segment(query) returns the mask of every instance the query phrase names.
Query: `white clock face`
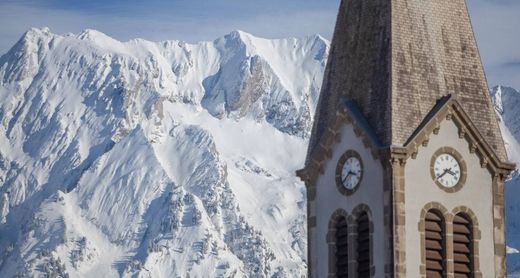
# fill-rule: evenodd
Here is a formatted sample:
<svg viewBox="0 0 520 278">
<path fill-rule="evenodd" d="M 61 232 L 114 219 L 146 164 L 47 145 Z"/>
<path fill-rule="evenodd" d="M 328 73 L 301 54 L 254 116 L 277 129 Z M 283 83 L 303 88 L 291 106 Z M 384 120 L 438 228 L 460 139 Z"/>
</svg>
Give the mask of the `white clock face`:
<svg viewBox="0 0 520 278">
<path fill-rule="evenodd" d="M 451 188 L 456 186 L 460 180 L 461 175 L 461 171 L 459 163 L 452 155 L 446 154 L 440 154 L 436 159 L 434 163 L 434 171 L 435 179 L 443 186 L 447 188 Z"/>
<path fill-rule="evenodd" d="M 349 157 L 345 162 L 342 169 L 341 176 L 342 185 L 346 188 L 350 190 L 351 190 L 355 189 L 358 185 L 361 179 L 362 171 L 363 170 L 360 162 L 358 158 L 354 157 Z"/>
</svg>

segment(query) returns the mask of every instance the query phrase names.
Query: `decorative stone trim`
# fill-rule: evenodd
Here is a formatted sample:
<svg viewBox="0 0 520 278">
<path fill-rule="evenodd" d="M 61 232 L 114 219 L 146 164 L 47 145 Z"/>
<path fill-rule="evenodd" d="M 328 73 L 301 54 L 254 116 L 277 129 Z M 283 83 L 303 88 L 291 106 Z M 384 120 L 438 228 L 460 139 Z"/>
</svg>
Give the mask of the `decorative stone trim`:
<svg viewBox="0 0 520 278">
<path fill-rule="evenodd" d="M 340 217 L 344 217 L 346 220 L 348 217 L 348 213 L 343 209 L 338 209 L 331 215 L 328 227 L 330 233 L 330 230 L 335 230 L 336 225 Z"/>
<path fill-rule="evenodd" d="M 506 258 L 505 219 L 505 210 L 504 203 L 505 199 L 504 194 L 504 187 L 505 181 L 503 175 L 495 175 L 493 178 L 493 218 L 494 232 L 495 254 L 495 277 L 506 277 Z"/>
<path fill-rule="evenodd" d="M 315 228 L 317 224 L 316 216 L 310 216 L 312 217 L 308 217 L 308 226 L 311 228 Z"/>
<path fill-rule="evenodd" d="M 370 277 L 374 277 L 376 270 L 373 264 L 374 260 L 373 255 L 373 239 L 374 227 L 372 213 L 369 206 L 365 204 L 360 204 L 353 209 L 352 214 L 352 229 L 353 233 L 352 248 L 354 255 L 352 256 L 353 260 L 352 259 L 353 263 L 348 265 L 351 266 L 354 273 L 351 274 L 351 277 L 358 277 L 357 270 L 357 254 L 357 230 L 358 219 L 364 212 L 368 216 L 369 222 L 369 243 L 370 265 Z M 359 277 L 360 278 L 367 278 L 365 277 Z"/>
<path fill-rule="evenodd" d="M 368 214 L 370 221 L 372 218 L 372 214 L 371 210 L 369 206 L 365 204 L 360 204 L 353 209 L 352 214 L 354 218 L 354 220 L 358 220 L 356 219 L 364 212 Z"/>
<path fill-rule="evenodd" d="M 439 213 L 438 214 L 443 216 L 444 225 L 445 239 L 444 246 L 446 263 L 444 276 L 445 275 L 449 277 L 448 273 L 453 273 L 453 261 L 452 230 L 452 226 L 450 226 L 451 220 L 452 222 L 452 217 L 448 210 L 441 204 L 436 202 L 431 202 L 426 205 L 421 211 L 420 216 L 420 220 L 418 224 L 418 229 L 420 236 L 421 259 L 420 272 L 421 277 L 426 278 L 426 258 L 425 225 L 425 218 L 427 213 L 431 211 L 435 211 Z"/>
<path fill-rule="evenodd" d="M 348 254 L 349 258 L 349 267 L 350 269 L 351 250 L 350 228 L 352 224 L 352 217 L 349 217 L 346 211 L 342 209 L 338 209 L 331 215 L 328 228 L 328 232 L 325 239 L 327 243 L 328 247 L 328 268 L 329 270 L 328 277 L 336 277 L 336 263 L 335 259 L 336 253 L 336 226 L 339 220 L 342 218 L 346 219 L 348 225 L 349 233 L 349 242 L 348 246 L 349 250 Z"/>
<path fill-rule="evenodd" d="M 498 173 L 507 177 L 516 167 L 514 164 L 501 161 L 494 151 L 481 134 L 454 96 L 449 96 L 449 99 L 437 110 L 435 114 L 424 122 L 406 143 L 405 147 L 410 158 L 429 138 L 430 134 L 438 134 L 440 123 L 444 120 L 452 120 L 458 128 L 459 136 L 467 140 L 471 153 L 476 153 L 482 162 L 480 166 L 487 168 L 493 174 Z"/>
<path fill-rule="evenodd" d="M 481 233 L 479 229 L 478 230 L 479 224 L 478 219 L 475 213 L 469 208 L 465 206 L 459 206 L 455 208 L 454 208 L 451 213 L 454 216 L 460 214 L 465 214 L 472 221 L 472 225 L 474 229 L 473 235 L 474 239 L 480 240 L 481 238 Z"/>
<path fill-rule="evenodd" d="M 337 114 L 339 119 L 344 118 L 346 119 L 345 123 L 350 123 L 353 127 L 355 135 L 360 138 L 363 143 L 365 148 L 370 149 L 374 160 L 380 159 L 380 153 L 382 146 L 377 140 L 368 134 L 373 130 L 365 130 L 371 127 L 364 127 L 362 123 L 358 121 L 357 117 L 344 105 L 340 105 Z M 340 133 L 340 129 L 344 126 L 336 124 L 335 129 L 336 132 Z"/>
<path fill-rule="evenodd" d="M 348 266 L 349 268 L 349 277 L 357 277 L 357 254 L 356 250 L 357 244 L 357 228 L 356 221 L 353 216 L 354 215 L 350 215 L 347 221 L 347 222 L 349 226 L 349 236 L 348 234 L 349 248 L 348 252 L 349 260 Z"/>
<path fill-rule="evenodd" d="M 430 171 L 431 177 L 435 184 L 442 190 L 448 193 L 454 193 L 460 191 L 464 185 L 466 181 L 467 175 L 467 167 L 464 159 L 462 155 L 454 149 L 450 147 L 442 147 L 436 151 L 433 155 L 431 159 L 430 166 Z M 441 154 L 449 154 L 453 156 L 458 161 L 461 171 L 461 175 L 458 183 L 454 187 L 448 188 L 444 187 L 436 178 L 434 170 L 435 165 L 435 161 Z"/>
<path fill-rule="evenodd" d="M 516 165 L 501 160 L 494 151 L 475 126 L 458 101 L 452 95 L 450 98 L 436 111 L 434 115 L 425 121 L 408 141 L 405 147 L 407 156 L 413 158 L 413 153 L 417 151 L 420 144 L 431 134 L 437 134 L 440 124 L 449 114 L 450 118 L 459 130 L 459 136 L 466 140 L 468 144 L 469 152 L 477 155 L 481 162 L 481 166 L 487 169 L 494 178 L 492 186 L 493 194 L 494 236 L 495 252 L 495 277 L 506 277 L 505 227 L 504 218 L 505 218 L 504 199 L 504 185 L 505 181 L 511 172 L 515 170 Z M 447 229 L 453 228 L 449 223 Z M 477 270 L 476 275 L 480 275 Z"/>
<path fill-rule="evenodd" d="M 309 194 L 307 194 L 307 202 L 306 206 L 307 216 L 307 243 L 308 241 L 307 248 L 307 266 L 308 276 L 311 277 L 313 269 L 312 268 L 313 263 L 312 258 L 312 254 L 313 248 L 311 245 L 311 239 L 313 236 L 315 226 L 314 228 L 312 224 L 312 222 L 316 222 L 316 217 L 312 213 L 311 205 L 312 206 L 314 202 L 310 200 Z"/>
<path fill-rule="evenodd" d="M 384 202 L 384 229 L 385 241 L 384 245 L 385 251 L 385 270 L 384 277 L 394 277 L 394 264 L 393 260 L 394 252 L 393 235 L 394 231 L 393 218 L 393 184 L 392 173 L 393 169 L 390 162 L 390 159 L 384 159 L 383 170 L 384 179 L 383 180 Z"/>
<path fill-rule="evenodd" d="M 352 150 L 347 150 L 340 158 L 337 163 L 335 181 L 336 179 L 336 186 L 339 192 L 344 195 L 346 196 L 350 196 L 354 194 L 359 188 L 363 179 L 364 172 L 363 161 L 360 155 L 356 151 Z M 350 157 L 354 157 L 358 159 L 361 165 L 360 165 L 362 170 L 358 185 L 354 188 L 352 189 L 348 189 L 343 186 L 342 179 L 342 172 L 344 164 Z"/>
<path fill-rule="evenodd" d="M 373 239 L 374 227 L 372 213 L 368 205 L 364 204 L 359 204 L 353 211 L 351 215 L 348 215 L 346 211 L 342 209 L 338 209 L 331 215 L 328 228 L 328 232 L 325 240 L 328 245 L 328 277 L 336 277 L 336 263 L 335 259 L 336 253 L 336 225 L 341 218 L 345 218 L 348 226 L 348 239 L 349 277 L 358 277 L 357 269 L 357 225 L 357 218 L 363 213 L 367 214 L 369 221 L 369 240 L 370 248 L 369 246 L 370 260 L 370 277 L 374 277 L 376 269 L 375 270 L 373 255 Z M 360 278 L 366 278 L 364 277 L 359 277 Z"/>
<path fill-rule="evenodd" d="M 425 231 L 425 219 L 427 212 L 434 210 L 444 217 L 445 233 L 445 241 L 446 277 L 450 278 L 454 277 L 454 257 L 453 234 L 453 220 L 456 215 L 462 214 L 471 220 L 473 243 L 472 241 L 473 257 L 473 278 L 482 278 L 482 273 L 480 269 L 479 247 L 479 243 L 481 239 L 481 233 L 479 227 L 479 223 L 475 213 L 467 207 L 461 206 L 454 208 L 451 213 L 441 204 L 436 202 L 430 202 L 421 211 L 420 220 L 418 224 L 418 228 L 421 239 L 421 262 L 420 271 L 421 277 L 426 277 Z M 495 276 L 499 278 L 504 276 Z"/>
<path fill-rule="evenodd" d="M 387 221 L 389 221 L 388 226 L 390 228 L 389 237 L 391 253 L 390 264 L 386 269 L 391 269 L 390 276 L 395 277 L 403 278 L 407 277 L 406 268 L 406 216 L 405 203 L 406 199 L 405 192 L 405 179 L 404 175 L 407 156 L 407 149 L 400 147 L 391 147 L 386 154 L 384 169 L 389 183 L 385 191 L 389 198 L 390 208 L 386 208 L 389 217 Z"/>
<path fill-rule="evenodd" d="M 351 124 L 353 127 L 354 133 L 356 137 L 360 138 L 365 148 L 370 149 L 373 159 L 376 160 L 380 159 L 381 153 L 383 149 L 380 143 L 370 136 L 364 126 L 359 122 L 354 114 L 344 105 L 340 105 L 337 110 L 335 119 L 326 127 L 326 130 L 320 139 L 320 141 L 313 150 L 307 157 L 305 167 L 302 169 L 297 171 L 296 175 L 303 181 L 310 184 L 315 184 L 318 176 L 323 173 L 323 166 L 330 158 L 333 145 L 341 141 L 341 129 L 347 124 Z"/>
<path fill-rule="evenodd" d="M 504 197 L 504 183 L 511 172 L 515 169 L 515 165 L 501 160 L 499 158 L 480 133 L 454 97 L 450 97 L 432 116 L 426 119 L 403 147 L 385 146 L 378 145 L 362 127 L 359 136 L 363 137 L 363 144 L 371 148 L 373 157 L 380 160 L 385 170 L 385 225 L 385 229 L 390 231 L 388 235 L 389 248 L 385 274 L 394 277 L 406 277 L 405 239 L 404 194 L 405 183 L 404 178 L 404 168 L 407 159 L 416 157 L 417 153 L 422 146 L 428 143 L 429 136 L 439 134 L 440 124 L 450 114 L 450 120 L 459 128 L 458 135 L 467 141 L 470 152 L 475 153 L 483 163 L 481 165 L 489 170 L 493 177 L 493 204 L 496 277 L 505 277 L 505 250 Z M 308 190 L 308 205 L 314 200 L 316 189 L 316 180 L 323 171 L 323 166 L 330 157 L 331 145 L 341 141 L 340 128 L 348 123 L 361 127 L 354 116 L 340 106 L 336 115 L 336 120 L 327 127 L 327 131 L 320 140 L 321 144 L 308 154 L 305 168 L 296 173 L 304 181 Z M 451 222 L 447 222 L 447 236 L 452 237 L 452 227 Z M 449 263 L 448 270 L 453 269 L 453 265 Z M 309 274 L 311 266 L 310 257 L 309 257 Z M 312 252 L 309 247 L 308 255 Z M 325 136 L 331 137 L 330 141 Z"/>
<path fill-rule="evenodd" d="M 479 243 L 482 237 L 481 232 L 479 228 L 479 224 L 478 219 L 475 213 L 469 208 L 465 206 L 460 206 L 453 209 L 451 214 L 453 217 L 457 215 L 462 215 L 471 220 L 472 234 L 472 243 L 471 241 L 473 251 L 472 255 L 473 263 L 473 278 L 482 278 L 482 273 L 480 267 L 480 256 Z"/>
</svg>

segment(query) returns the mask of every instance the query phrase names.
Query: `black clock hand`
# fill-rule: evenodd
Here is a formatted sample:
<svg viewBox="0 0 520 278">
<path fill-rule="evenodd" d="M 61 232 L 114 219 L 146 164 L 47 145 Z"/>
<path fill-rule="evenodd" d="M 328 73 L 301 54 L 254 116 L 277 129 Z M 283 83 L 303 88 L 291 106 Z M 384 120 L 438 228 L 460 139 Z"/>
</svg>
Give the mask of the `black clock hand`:
<svg viewBox="0 0 520 278">
<path fill-rule="evenodd" d="M 351 174 L 350 170 L 349 173 L 344 177 L 346 178 L 342 179 L 342 184 L 346 183 L 345 182 Z"/>
<path fill-rule="evenodd" d="M 455 176 L 456 174 L 455 173 L 451 171 L 451 168 L 447 170 L 450 175 Z"/>
<path fill-rule="evenodd" d="M 448 173 L 449 170 L 448 169 L 444 169 L 444 172 L 435 179 L 437 180 L 441 178 Z"/>
</svg>

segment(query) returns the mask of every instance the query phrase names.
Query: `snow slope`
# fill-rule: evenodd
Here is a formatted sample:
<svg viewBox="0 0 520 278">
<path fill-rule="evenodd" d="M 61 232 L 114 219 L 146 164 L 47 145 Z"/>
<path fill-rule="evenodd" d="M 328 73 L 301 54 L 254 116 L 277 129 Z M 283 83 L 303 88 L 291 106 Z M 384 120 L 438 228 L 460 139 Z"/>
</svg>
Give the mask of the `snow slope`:
<svg viewBox="0 0 520 278">
<path fill-rule="evenodd" d="M 492 97 L 494 105 L 500 120 L 500 125 L 503 137 L 506 144 L 506 148 L 510 160 L 520 166 L 520 96 L 520 92 L 510 87 L 498 86 L 492 89 Z M 506 204 L 507 226 L 508 260 L 508 271 L 511 277 L 520 277 L 520 255 L 517 249 L 520 249 L 520 202 L 518 202 L 518 196 L 520 196 L 520 177 L 518 169 L 506 185 Z"/>
<path fill-rule="evenodd" d="M 193 44 L 171 41 L 157 43 L 141 40 L 120 42 L 92 29 L 78 34 L 56 35 L 45 29 L 30 29 L 11 50 L 0 58 L 0 228 L 0 277 L 54 275 L 73 277 L 115 277 L 119 276 L 160 277 L 300 276 L 305 273 L 305 194 L 303 186 L 293 174 L 303 162 L 314 109 L 330 44 L 318 35 L 299 39 L 264 40 L 238 30 L 212 42 Z"/>
<path fill-rule="evenodd" d="M 177 41 L 153 42 L 138 40 L 119 42 L 97 31 L 87 30 L 79 34 L 56 35 L 45 29 L 30 29 L 11 50 L 0 58 L 0 239 L 0 277 L 52 275 L 66 277 L 298 277 L 306 274 L 305 189 L 293 174 L 303 163 L 313 115 L 330 44 L 318 35 L 297 39 L 265 40 L 237 30 L 212 42 L 189 44 Z M 510 158 L 520 164 L 520 93 L 511 88 L 496 87 L 492 94 Z M 507 185 L 508 240 L 509 268 L 512 276 L 520 272 L 520 206 L 516 199 L 519 194 L 520 179 L 517 173 Z"/>
</svg>

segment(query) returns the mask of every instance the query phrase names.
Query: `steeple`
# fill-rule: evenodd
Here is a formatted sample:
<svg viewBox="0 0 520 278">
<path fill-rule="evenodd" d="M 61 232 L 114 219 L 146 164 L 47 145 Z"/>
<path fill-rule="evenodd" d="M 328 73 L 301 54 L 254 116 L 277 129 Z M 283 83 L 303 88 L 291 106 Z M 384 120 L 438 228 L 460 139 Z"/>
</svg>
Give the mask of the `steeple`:
<svg viewBox="0 0 520 278">
<path fill-rule="evenodd" d="M 351 0 L 343 0 L 341 4 L 319 101 L 308 151 L 308 158 L 313 154 L 328 126 L 335 118 L 342 99 L 354 101 L 384 146 L 403 146 L 440 99 L 444 96 L 452 95 L 458 99 L 465 111 L 480 133 L 501 160 L 506 161 L 505 148 L 488 91 L 488 87 L 469 17 L 465 0 L 373 0 L 369 1 Z"/>
<path fill-rule="evenodd" d="M 506 152 L 488 90 L 487 83 L 464 0 L 342 0 L 316 114 L 305 167 L 296 173 L 305 182 L 307 194 L 308 270 L 311 277 L 506 277 L 506 258 L 504 194 L 505 181 L 515 166 L 506 162 Z"/>
</svg>

